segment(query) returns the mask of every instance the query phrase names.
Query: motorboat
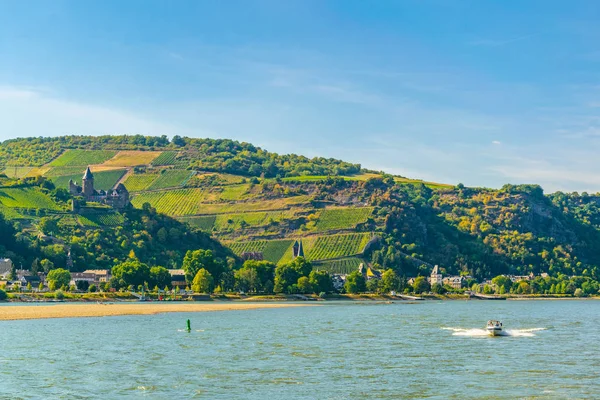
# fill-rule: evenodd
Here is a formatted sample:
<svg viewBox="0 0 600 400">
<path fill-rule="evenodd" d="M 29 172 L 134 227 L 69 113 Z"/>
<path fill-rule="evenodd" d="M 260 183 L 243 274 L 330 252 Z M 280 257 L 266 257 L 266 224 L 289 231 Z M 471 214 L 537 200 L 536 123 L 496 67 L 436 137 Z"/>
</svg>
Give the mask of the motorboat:
<svg viewBox="0 0 600 400">
<path fill-rule="evenodd" d="M 501 335 L 503 330 L 503 326 L 502 322 L 495 320 L 488 320 L 486 329 L 491 336 L 497 336 Z"/>
</svg>

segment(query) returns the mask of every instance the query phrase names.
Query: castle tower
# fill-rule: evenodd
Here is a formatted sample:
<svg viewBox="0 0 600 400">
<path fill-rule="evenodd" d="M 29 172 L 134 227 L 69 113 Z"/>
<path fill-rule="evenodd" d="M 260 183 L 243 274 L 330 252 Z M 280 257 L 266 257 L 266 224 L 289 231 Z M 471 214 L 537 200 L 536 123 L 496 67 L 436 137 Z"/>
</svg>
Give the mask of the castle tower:
<svg viewBox="0 0 600 400">
<path fill-rule="evenodd" d="M 83 195 L 86 199 L 94 195 L 94 178 L 89 166 L 88 166 L 83 176 L 82 181 L 82 189 Z"/>
</svg>

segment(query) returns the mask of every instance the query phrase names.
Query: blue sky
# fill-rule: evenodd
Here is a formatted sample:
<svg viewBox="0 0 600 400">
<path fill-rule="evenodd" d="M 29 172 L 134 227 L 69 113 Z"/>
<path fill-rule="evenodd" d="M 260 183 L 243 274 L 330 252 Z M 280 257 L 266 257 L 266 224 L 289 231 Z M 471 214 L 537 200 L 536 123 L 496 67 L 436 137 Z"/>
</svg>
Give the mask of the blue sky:
<svg viewBox="0 0 600 400">
<path fill-rule="evenodd" d="M 182 135 L 197 137 L 230 138 L 250 142 L 272 151 L 339 158 L 404 176 L 476 186 L 499 187 L 505 183 L 540 183 L 548 193 L 556 190 L 600 192 L 600 24 L 599 1 L 483 1 L 407 0 L 366 2 L 350 0 L 166 1 L 0 1 L 0 139 L 27 136 L 128 133 Z"/>
</svg>

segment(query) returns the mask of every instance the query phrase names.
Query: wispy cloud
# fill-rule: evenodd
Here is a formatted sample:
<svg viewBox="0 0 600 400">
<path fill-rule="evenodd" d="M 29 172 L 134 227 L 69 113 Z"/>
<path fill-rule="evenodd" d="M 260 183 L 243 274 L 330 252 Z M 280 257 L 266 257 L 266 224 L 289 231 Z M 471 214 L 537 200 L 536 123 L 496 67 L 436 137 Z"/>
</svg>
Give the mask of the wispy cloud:
<svg viewBox="0 0 600 400">
<path fill-rule="evenodd" d="M 505 39 L 486 39 L 482 38 L 471 41 L 468 44 L 472 46 L 495 47 L 503 46 L 514 43 L 522 41 L 539 35 L 539 33 L 531 33 L 533 34 L 528 34 L 511 38 Z"/>
</svg>

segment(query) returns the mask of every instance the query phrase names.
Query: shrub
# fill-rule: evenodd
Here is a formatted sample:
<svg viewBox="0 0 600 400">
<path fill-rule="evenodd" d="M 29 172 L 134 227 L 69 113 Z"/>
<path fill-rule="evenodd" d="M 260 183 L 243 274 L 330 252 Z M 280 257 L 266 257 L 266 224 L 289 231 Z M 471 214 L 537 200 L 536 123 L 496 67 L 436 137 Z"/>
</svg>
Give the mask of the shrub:
<svg viewBox="0 0 600 400">
<path fill-rule="evenodd" d="M 6 300 L 8 296 L 7 297 L 7 293 L 4 290 L 0 289 L 0 301 L 5 300 Z"/>
<path fill-rule="evenodd" d="M 61 290 L 57 290 L 59 291 L 56 291 L 54 295 L 57 300 L 61 300 L 64 299 L 65 295 L 64 294 Z"/>
</svg>

